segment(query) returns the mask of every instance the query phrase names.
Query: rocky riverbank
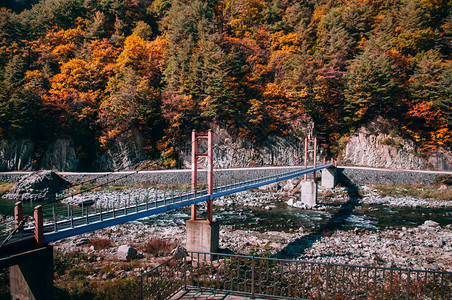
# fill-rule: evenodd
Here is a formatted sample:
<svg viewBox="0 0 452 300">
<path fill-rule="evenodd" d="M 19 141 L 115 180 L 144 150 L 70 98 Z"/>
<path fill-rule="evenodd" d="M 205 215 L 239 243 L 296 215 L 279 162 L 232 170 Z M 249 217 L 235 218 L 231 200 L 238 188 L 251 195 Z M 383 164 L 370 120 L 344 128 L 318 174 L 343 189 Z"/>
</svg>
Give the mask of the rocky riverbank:
<svg viewBox="0 0 452 300">
<path fill-rule="evenodd" d="M 219 248 L 241 254 L 270 255 L 283 258 L 294 258 L 303 260 L 375 266 L 452 271 L 452 224 L 442 226 L 433 220 L 428 220 L 419 226 L 410 226 L 372 230 L 356 228 L 352 230 L 343 230 L 339 227 L 327 227 L 315 230 L 311 228 L 298 228 L 289 232 L 275 231 L 236 230 L 235 225 L 221 225 Z M 155 266 L 166 258 L 145 252 L 146 250 L 143 246 L 146 242 L 154 240 L 165 240 L 170 242 L 175 252 L 185 247 L 185 225 L 171 226 L 147 225 L 140 222 L 132 222 L 64 240 L 55 243 L 55 248 L 64 253 L 83 252 L 100 266 L 110 265 L 113 271 L 107 274 L 102 273 L 105 267 L 95 267 L 89 276 L 110 278 L 136 275 Z M 296 200 L 300 196 L 295 194 L 298 182 L 288 182 L 284 186 L 274 187 L 278 192 L 270 193 L 263 191 L 254 191 L 241 193 L 235 196 L 223 198 L 215 201 L 215 209 L 219 211 L 229 206 L 266 209 L 270 210 L 277 205 Z M 356 199 L 356 207 L 362 204 L 371 205 L 376 204 L 389 206 L 436 207 L 445 208 L 445 213 L 451 213 L 452 201 L 436 201 L 429 199 L 417 199 L 410 197 L 378 197 L 378 191 L 371 187 L 361 187 L 361 196 Z M 319 189 L 320 204 L 314 209 L 321 210 L 328 204 L 334 202 L 346 204 L 351 200 L 346 188 L 338 187 L 333 190 Z M 120 271 L 123 266 L 118 249 L 120 245 L 129 245 L 137 249 L 137 255 L 133 262 L 133 268 Z M 111 242 L 109 247 L 100 250 L 89 244 L 88 240 L 107 239 Z"/>
<path fill-rule="evenodd" d="M 360 265 L 365 265 L 417 269 L 452 271 L 452 226 L 441 227 L 435 221 L 426 221 L 423 225 L 412 228 L 392 229 L 376 231 L 336 231 L 332 233 L 316 234 L 300 232 L 290 233 L 273 231 L 264 233 L 247 230 L 233 230 L 231 226 L 222 226 L 220 233 L 220 249 L 242 254 L 267 255 L 271 254 L 282 258 L 287 257 L 310 261 Z M 185 228 L 181 226 L 149 226 L 137 223 L 131 223 L 57 242 L 54 247 L 64 253 L 81 252 L 93 258 L 88 264 L 95 262 L 99 265 L 109 265 L 121 277 L 136 275 L 161 263 L 165 258 L 145 253 L 142 245 L 147 241 L 155 239 L 164 239 L 172 242 L 179 251 L 185 246 Z M 136 257 L 133 270 L 115 270 L 115 265 L 120 268 L 122 260 L 118 248 L 122 245 L 130 245 L 137 249 L 138 253 Z M 99 250 L 89 245 L 88 241 L 102 238 L 111 240 L 111 247 Z M 92 276 L 104 276 L 96 272 L 104 268 L 94 266 Z M 173 254 L 178 251 L 174 249 Z"/>
</svg>

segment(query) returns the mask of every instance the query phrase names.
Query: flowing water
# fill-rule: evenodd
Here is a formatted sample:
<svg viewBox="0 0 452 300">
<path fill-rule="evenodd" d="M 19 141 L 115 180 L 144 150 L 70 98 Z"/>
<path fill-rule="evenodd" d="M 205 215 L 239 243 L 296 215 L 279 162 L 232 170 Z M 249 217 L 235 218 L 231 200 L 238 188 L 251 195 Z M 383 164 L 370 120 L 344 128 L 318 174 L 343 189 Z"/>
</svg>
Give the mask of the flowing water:
<svg viewBox="0 0 452 300">
<path fill-rule="evenodd" d="M 358 229 L 376 230 L 391 227 L 399 228 L 404 227 L 413 227 L 421 225 L 427 220 L 433 220 L 444 226 L 452 223 L 452 208 L 400 207 L 393 207 L 382 205 L 374 205 L 354 203 L 345 205 L 337 204 L 325 204 L 321 210 L 306 210 L 287 206 L 281 198 L 276 200 L 271 210 L 260 208 L 239 206 L 227 207 L 215 207 L 214 218 L 224 225 L 230 225 L 237 229 L 244 229 L 260 231 L 282 231 L 286 232 L 297 231 L 301 228 L 308 232 L 323 228 L 329 228 L 349 230 Z M 185 221 L 190 218 L 190 208 L 183 208 L 178 210 L 147 218 L 140 222 L 162 226 L 173 225 L 185 225 Z M 67 215 L 67 205 L 57 203 L 43 206 L 45 216 L 51 218 L 54 209 L 62 219 Z M 12 216 L 13 201 L 0 200 L 0 213 Z M 31 215 L 37 203 L 23 202 L 25 215 Z M 204 214 L 200 212 L 200 218 Z"/>
<path fill-rule="evenodd" d="M 391 207 L 383 205 L 355 205 L 348 210 L 340 205 L 326 205 L 323 210 L 306 210 L 290 207 L 280 202 L 271 210 L 259 208 L 239 207 L 216 208 L 213 217 L 224 225 L 232 225 L 236 229 L 256 230 L 261 232 L 268 231 L 282 231 L 286 232 L 295 231 L 301 228 L 305 231 L 315 231 L 321 228 L 334 226 L 346 230 L 360 229 L 373 230 L 388 228 L 415 227 L 422 224 L 427 220 L 434 220 L 442 226 L 452 223 L 452 208 Z M 188 208 L 148 218 L 145 222 L 162 226 L 169 225 L 185 225 L 185 221 L 191 216 Z"/>
</svg>

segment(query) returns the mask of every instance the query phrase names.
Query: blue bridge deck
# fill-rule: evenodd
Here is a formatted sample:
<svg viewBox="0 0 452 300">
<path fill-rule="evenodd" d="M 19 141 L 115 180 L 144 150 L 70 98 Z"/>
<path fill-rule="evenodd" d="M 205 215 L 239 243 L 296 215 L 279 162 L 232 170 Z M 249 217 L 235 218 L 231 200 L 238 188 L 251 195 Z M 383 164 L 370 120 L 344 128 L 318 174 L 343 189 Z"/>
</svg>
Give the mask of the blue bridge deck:
<svg viewBox="0 0 452 300">
<path fill-rule="evenodd" d="M 313 167 L 294 170 L 280 174 L 218 187 L 214 188 L 212 195 L 207 194 L 207 190 L 203 190 L 195 193 L 189 193 L 157 199 L 152 199 L 148 198 L 141 202 L 137 202 L 133 205 L 102 211 L 102 209 L 94 213 L 79 217 L 72 217 L 61 220 L 55 220 L 52 222 L 44 224 L 44 240 L 46 243 L 92 231 L 143 218 L 210 200 L 274 183 L 307 174 L 327 168 L 332 167 L 331 163 L 313 168 Z M 24 228 L 24 233 L 32 233 L 34 227 Z"/>
</svg>

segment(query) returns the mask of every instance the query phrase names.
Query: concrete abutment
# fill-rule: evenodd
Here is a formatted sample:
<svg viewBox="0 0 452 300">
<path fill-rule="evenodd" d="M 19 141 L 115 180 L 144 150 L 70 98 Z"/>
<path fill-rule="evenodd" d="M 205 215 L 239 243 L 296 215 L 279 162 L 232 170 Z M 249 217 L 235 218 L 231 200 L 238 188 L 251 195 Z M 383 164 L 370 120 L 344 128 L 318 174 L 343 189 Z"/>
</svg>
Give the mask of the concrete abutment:
<svg viewBox="0 0 452 300">
<path fill-rule="evenodd" d="M 322 175 L 321 179 L 322 187 L 329 188 L 333 188 L 336 186 L 337 182 L 337 169 L 336 167 L 332 167 L 330 168 L 322 169 Z"/>
<path fill-rule="evenodd" d="M 186 248 L 188 251 L 203 252 L 217 252 L 219 248 L 219 223 L 215 221 L 211 222 L 207 220 L 186 220 Z"/>
<path fill-rule="evenodd" d="M 53 298 L 53 246 L 46 246 L 39 249 L 30 251 L 21 255 L 22 258 L 20 263 L 9 268 L 10 276 L 10 289 L 11 299 L 30 300 L 45 300 Z"/>
</svg>

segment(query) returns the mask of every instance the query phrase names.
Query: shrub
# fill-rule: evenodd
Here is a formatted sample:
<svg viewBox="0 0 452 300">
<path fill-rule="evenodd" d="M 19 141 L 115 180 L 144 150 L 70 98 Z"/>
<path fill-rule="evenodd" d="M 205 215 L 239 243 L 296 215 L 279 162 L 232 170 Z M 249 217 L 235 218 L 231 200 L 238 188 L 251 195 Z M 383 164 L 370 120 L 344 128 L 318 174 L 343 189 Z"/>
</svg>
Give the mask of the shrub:
<svg viewBox="0 0 452 300">
<path fill-rule="evenodd" d="M 452 186 L 452 175 L 437 175 L 434 180 L 434 185 L 440 186 L 444 184 L 444 185 L 451 186 Z"/>
<path fill-rule="evenodd" d="M 452 188 L 450 187 L 446 188 L 448 189 L 434 190 L 430 193 L 430 197 L 437 200 L 452 200 Z"/>
<path fill-rule="evenodd" d="M 155 256 L 165 256 L 170 254 L 173 249 L 177 246 L 177 244 L 164 239 L 156 238 L 158 239 L 153 239 L 146 242 L 144 246 L 144 250 L 145 252 Z"/>
<path fill-rule="evenodd" d="M 95 238 L 91 239 L 88 239 L 87 243 L 89 247 L 90 246 L 95 246 L 93 247 L 97 250 L 100 250 L 105 249 L 111 246 L 112 243 L 110 239 L 102 238 Z"/>
<path fill-rule="evenodd" d="M 382 143 L 382 144 L 398 148 L 403 148 L 403 146 L 401 142 L 400 141 L 396 141 L 391 138 L 386 138 L 380 142 Z"/>
</svg>

